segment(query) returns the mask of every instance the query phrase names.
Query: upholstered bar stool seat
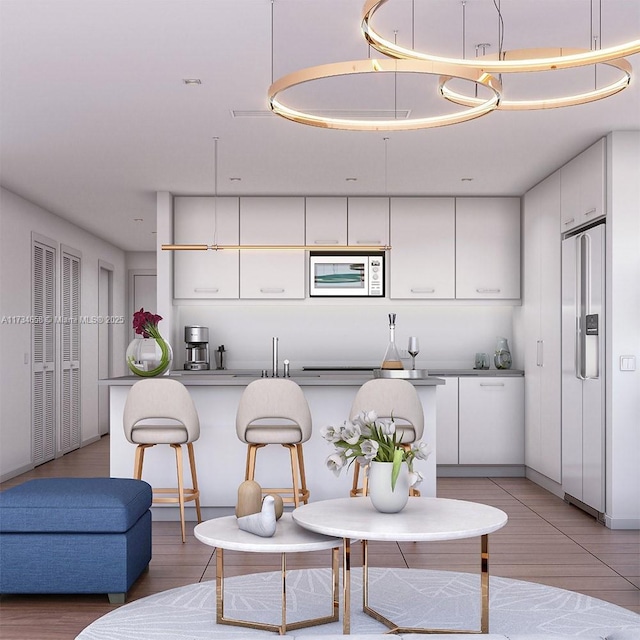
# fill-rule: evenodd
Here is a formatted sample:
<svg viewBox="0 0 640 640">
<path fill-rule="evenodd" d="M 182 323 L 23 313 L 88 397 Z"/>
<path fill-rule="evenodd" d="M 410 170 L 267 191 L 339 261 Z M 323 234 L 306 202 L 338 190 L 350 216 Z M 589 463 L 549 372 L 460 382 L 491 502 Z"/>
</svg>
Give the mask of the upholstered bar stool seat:
<svg viewBox="0 0 640 640">
<path fill-rule="evenodd" d="M 186 542 L 185 501 L 195 501 L 198 522 L 202 522 L 193 442 L 199 438 L 200 432 L 199 418 L 195 406 L 187 389 L 181 382 L 167 378 L 148 378 L 135 383 L 128 394 L 124 409 L 123 422 L 125 436 L 130 443 L 137 444 L 134 467 L 134 478 L 141 480 L 145 449 L 161 444 L 170 445 L 176 452 L 177 488 L 153 488 L 153 503 L 179 503 L 182 541 Z M 182 446 L 186 444 L 192 480 L 192 488 L 185 488 L 183 478 L 183 459 Z M 168 423 L 150 423 L 149 420 L 162 420 Z"/>
<path fill-rule="evenodd" d="M 280 488 L 263 488 L 263 494 L 274 493 L 281 495 L 284 503 L 292 503 L 297 507 L 302 502 L 306 504 L 309 498 L 309 492 L 306 485 L 302 444 L 310 439 L 312 427 L 310 410 L 302 389 L 290 379 L 278 378 L 266 378 L 251 382 L 242 394 L 236 417 L 236 427 L 238 438 L 247 444 L 247 454 L 245 480 L 255 480 L 256 454 L 258 449 L 271 444 L 278 444 L 289 449 L 291 466 L 292 486 Z"/>
<path fill-rule="evenodd" d="M 378 417 L 388 419 L 393 418 L 395 423 L 399 441 L 402 447 L 409 451 L 412 444 L 420 440 L 424 432 L 424 413 L 421 401 L 414 386 L 406 380 L 395 378 L 376 378 L 363 384 L 357 392 L 350 411 L 350 420 L 363 411 L 375 411 Z M 355 460 L 352 488 L 350 492 L 350 496 L 367 495 L 367 476 L 363 474 L 362 486 L 359 485 L 360 465 Z M 411 487 L 409 495 L 420 496 L 419 491 Z"/>
</svg>

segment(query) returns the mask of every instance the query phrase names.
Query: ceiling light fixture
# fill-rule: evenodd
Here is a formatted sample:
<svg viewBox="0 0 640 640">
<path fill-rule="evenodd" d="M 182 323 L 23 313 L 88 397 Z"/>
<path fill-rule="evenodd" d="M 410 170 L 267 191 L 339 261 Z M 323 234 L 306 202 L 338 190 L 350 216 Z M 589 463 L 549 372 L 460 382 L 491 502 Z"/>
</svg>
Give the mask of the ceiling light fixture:
<svg viewBox="0 0 640 640">
<path fill-rule="evenodd" d="M 564 69 L 601 63 L 640 53 L 640 39 L 604 49 L 592 50 L 553 48 L 529 50 L 534 57 L 530 58 L 523 56 L 484 62 L 481 66 L 484 71 L 503 73 Z M 371 46 L 378 51 L 393 58 L 420 60 L 452 64 L 470 68 L 478 68 L 476 59 L 461 59 L 438 56 L 405 48 L 389 41 L 377 33 L 371 26 L 370 22 L 373 15 L 387 0 L 367 0 L 363 8 L 362 29 L 365 37 Z"/>
<path fill-rule="evenodd" d="M 269 87 L 268 94 L 269 104 L 274 113 L 292 121 L 313 126 L 335 129 L 369 131 L 397 131 L 428 128 L 460 123 L 476 118 L 491 112 L 498 106 L 501 98 L 501 84 L 498 79 L 479 69 L 464 69 L 456 65 L 410 60 L 367 59 L 325 64 L 300 70 L 287 74 L 276 81 Z M 295 109 L 284 104 L 277 96 L 286 90 L 309 81 L 335 77 L 371 73 L 413 73 L 439 76 L 439 85 L 440 91 L 446 81 L 455 78 L 469 81 L 485 87 L 492 93 L 487 100 L 481 100 L 479 104 L 460 112 L 420 118 L 380 120 L 337 118 L 319 115 Z"/>
<path fill-rule="evenodd" d="M 498 54 L 485 55 L 472 59 L 462 59 L 439 56 L 406 48 L 381 36 L 372 26 L 371 21 L 374 13 L 389 0 L 367 0 L 363 8 L 361 25 L 364 36 L 371 46 L 378 51 L 394 58 L 428 61 L 458 65 L 465 68 L 480 69 L 489 73 L 506 73 L 535 72 L 573 68 L 603 63 L 616 68 L 623 73 L 622 77 L 599 89 L 563 97 L 532 100 L 513 100 L 503 97 L 498 107 L 501 110 L 519 110 L 542 109 L 579 105 L 614 95 L 629 86 L 632 67 L 623 57 L 640 52 L 640 39 L 604 49 L 552 48 L 538 48 L 502 51 L 501 43 Z M 458 93 L 449 89 L 446 82 L 441 87 L 441 94 L 447 99 L 457 104 L 472 107 L 481 103 L 477 98 Z M 503 23 L 498 2 L 497 7 L 500 24 L 500 42 L 502 41 Z M 463 2 L 463 22 L 465 15 Z"/>
<path fill-rule="evenodd" d="M 527 110 L 544 109 L 574 106 L 591 102 L 611 96 L 625 89 L 630 84 L 632 68 L 629 62 L 623 58 L 612 60 L 601 63 L 622 71 L 622 76 L 618 79 L 605 86 L 581 93 L 560 97 L 529 100 L 514 100 L 502 99 L 499 106 L 499 110 Z M 471 107 L 477 105 L 482 102 L 478 98 L 460 93 L 450 89 L 446 81 L 441 87 L 441 92 L 444 98 L 458 104 Z M 526 55 L 533 50 L 505 51 L 505 55 L 516 57 Z M 482 62 L 491 56 L 482 56 L 476 59 Z"/>
</svg>

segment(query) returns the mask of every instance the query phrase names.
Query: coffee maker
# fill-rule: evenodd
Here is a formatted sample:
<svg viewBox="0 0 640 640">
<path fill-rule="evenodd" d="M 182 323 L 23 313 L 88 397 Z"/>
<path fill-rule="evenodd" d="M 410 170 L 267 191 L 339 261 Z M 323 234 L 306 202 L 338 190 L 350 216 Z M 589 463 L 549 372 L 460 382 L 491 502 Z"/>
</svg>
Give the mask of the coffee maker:
<svg viewBox="0 0 640 640">
<path fill-rule="evenodd" d="M 197 371 L 210 369 L 209 354 L 209 332 L 208 327 L 198 326 L 185 326 L 185 330 L 186 356 L 184 366 L 185 370 Z"/>
</svg>

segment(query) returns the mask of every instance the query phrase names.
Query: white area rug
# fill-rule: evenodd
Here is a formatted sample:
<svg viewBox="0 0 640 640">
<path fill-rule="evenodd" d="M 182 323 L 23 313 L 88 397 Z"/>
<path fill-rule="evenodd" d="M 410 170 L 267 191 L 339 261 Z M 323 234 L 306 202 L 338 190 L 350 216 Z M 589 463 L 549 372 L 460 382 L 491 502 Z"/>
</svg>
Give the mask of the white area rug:
<svg viewBox="0 0 640 640">
<path fill-rule="evenodd" d="M 637 629 L 640 639 L 640 615 L 612 604 L 567 590 L 494 576 L 490 580 L 490 633 L 560 633 L 578 636 L 593 634 L 606 635 L 616 630 Z M 178 588 L 131 602 L 95 621 L 78 636 L 76 640 L 193 640 L 227 638 L 278 637 L 275 633 L 215 624 L 215 580 Z M 453 572 L 409 569 L 370 569 L 369 604 L 385 616 L 403 626 L 415 627 L 479 629 L 480 621 L 480 575 Z M 280 624 L 280 572 L 269 572 L 225 579 L 225 617 Z M 330 614 L 331 569 L 291 570 L 287 575 L 287 622 Z M 362 573 L 359 568 L 352 570 L 351 634 L 386 633 L 388 628 L 362 612 Z M 287 636 L 307 636 L 342 633 L 342 621 L 289 632 Z"/>
</svg>

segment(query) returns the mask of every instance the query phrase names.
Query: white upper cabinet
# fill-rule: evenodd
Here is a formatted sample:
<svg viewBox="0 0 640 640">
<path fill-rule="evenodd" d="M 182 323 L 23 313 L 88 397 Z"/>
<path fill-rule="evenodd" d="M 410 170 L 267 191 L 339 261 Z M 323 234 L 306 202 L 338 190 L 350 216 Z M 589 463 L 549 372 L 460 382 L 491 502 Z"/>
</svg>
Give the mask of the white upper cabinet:
<svg viewBox="0 0 640 640">
<path fill-rule="evenodd" d="M 588 223 L 606 214 L 606 140 L 603 138 L 587 149 L 561 168 L 561 233 L 565 232 Z"/>
<path fill-rule="evenodd" d="M 239 298 L 239 258 L 237 250 L 209 251 L 174 251 L 174 298 L 186 299 Z M 237 245 L 239 241 L 239 197 L 220 197 L 216 199 L 211 197 L 175 197 L 174 202 L 174 242 L 178 244 L 223 244 Z"/>
<path fill-rule="evenodd" d="M 520 199 L 516 197 L 465 197 L 456 199 L 456 299 L 520 299 Z"/>
<path fill-rule="evenodd" d="M 305 250 L 244 250 L 240 256 L 240 297 L 252 299 L 278 299 L 305 298 Z M 240 202 L 240 245 L 305 245 L 305 210 L 303 197 L 241 197 Z"/>
<path fill-rule="evenodd" d="M 391 198 L 391 250 L 389 255 L 390 271 L 390 298 L 439 299 L 453 299 L 455 295 L 455 203 L 454 198 L 423 198 Z"/>
<path fill-rule="evenodd" d="M 306 244 L 312 246 L 345 246 L 347 242 L 347 197 L 306 197 Z"/>
<path fill-rule="evenodd" d="M 348 228 L 347 239 L 349 245 L 358 246 L 383 246 L 389 244 L 389 198 L 383 197 L 348 197 Z"/>
</svg>

